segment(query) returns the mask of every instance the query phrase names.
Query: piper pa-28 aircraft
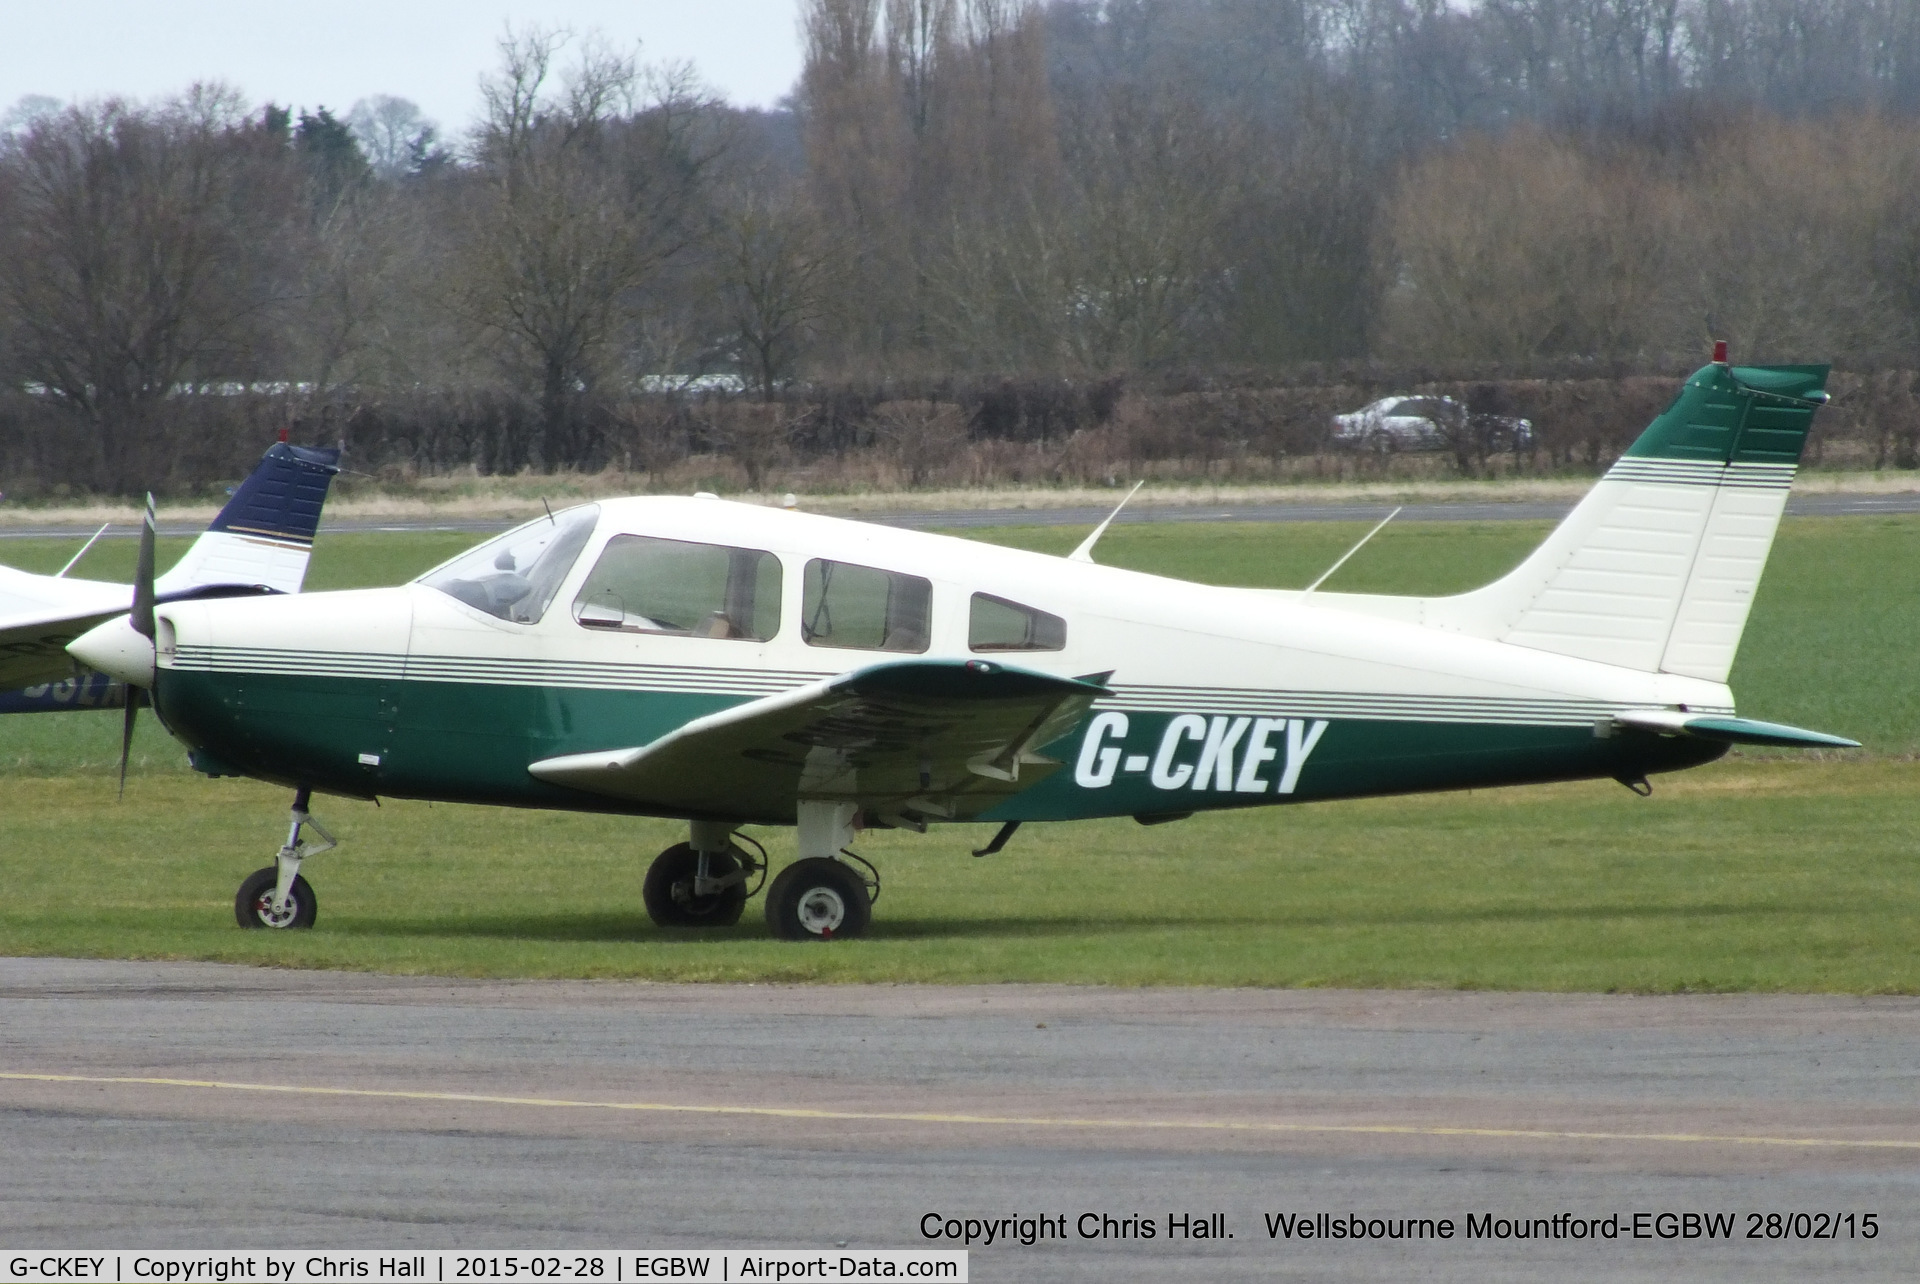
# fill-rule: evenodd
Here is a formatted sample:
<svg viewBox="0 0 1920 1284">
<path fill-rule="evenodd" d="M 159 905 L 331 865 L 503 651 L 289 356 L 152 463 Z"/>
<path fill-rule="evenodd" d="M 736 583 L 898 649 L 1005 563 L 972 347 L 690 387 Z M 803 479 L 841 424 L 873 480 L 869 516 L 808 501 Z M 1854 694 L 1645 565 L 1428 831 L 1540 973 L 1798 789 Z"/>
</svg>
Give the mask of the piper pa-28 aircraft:
<svg viewBox="0 0 1920 1284">
<path fill-rule="evenodd" d="M 309 927 L 317 908 L 301 860 L 333 844 L 308 812 L 313 791 L 684 818 L 690 839 L 659 854 L 643 881 L 645 907 L 663 927 L 733 924 L 768 867 L 742 825 L 797 825 L 799 856 L 768 887 L 764 911 L 775 934 L 792 939 L 858 936 L 867 926 L 878 875 L 848 849 L 862 827 L 998 821 L 997 852 L 1021 823 L 1124 815 L 1155 823 L 1206 809 L 1611 776 L 1643 792 L 1648 774 L 1706 763 L 1736 744 L 1854 747 L 1855 741 L 1737 717 L 1726 679 L 1823 386 L 1826 366 L 1734 367 L 1718 352 L 1543 544 L 1504 579 L 1457 597 L 1413 598 L 1207 586 L 1092 564 L 1089 540 L 1069 559 L 709 498 L 628 498 L 568 509 L 510 531 L 398 588 L 146 605 L 75 642 L 77 658 L 149 690 L 159 715 L 205 773 L 251 775 L 295 789 L 291 829 L 277 860 L 241 885 L 235 912 L 243 926 Z"/>
<path fill-rule="evenodd" d="M 303 582 L 322 507 L 338 465 L 339 449 L 290 446 L 283 433 L 178 562 L 151 584 L 157 601 L 168 602 L 188 598 L 298 592 Z M 0 565 L 0 713 L 44 712 L 121 706 L 126 688 L 105 675 L 79 670 L 65 648 L 78 636 L 106 620 L 125 615 L 133 590 L 130 585 L 66 577 L 71 570 L 107 529 L 104 525 L 56 575 L 35 574 Z"/>
</svg>

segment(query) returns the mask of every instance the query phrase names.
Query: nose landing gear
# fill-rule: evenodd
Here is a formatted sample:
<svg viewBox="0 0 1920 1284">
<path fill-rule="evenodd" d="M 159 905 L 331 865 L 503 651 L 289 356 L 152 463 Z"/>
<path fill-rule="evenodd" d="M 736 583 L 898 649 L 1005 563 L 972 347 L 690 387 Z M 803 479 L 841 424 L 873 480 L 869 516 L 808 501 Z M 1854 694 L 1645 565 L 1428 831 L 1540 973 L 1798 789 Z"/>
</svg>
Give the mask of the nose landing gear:
<svg viewBox="0 0 1920 1284">
<path fill-rule="evenodd" d="M 311 789 L 303 788 L 296 791 L 287 841 L 277 854 L 275 864 L 256 871 L 241 884 L 235 899 L 236 921 L 242 929 L 291 929 L 312 928 L 317 915 L 317 899 L 309 883 L 299 874 L 301 863 L 307 858 L 336 848 L 337 840 L 309 814 Z M 302 841 L 301 829 L 310 827 L 320 841 Z"/>
</svg>

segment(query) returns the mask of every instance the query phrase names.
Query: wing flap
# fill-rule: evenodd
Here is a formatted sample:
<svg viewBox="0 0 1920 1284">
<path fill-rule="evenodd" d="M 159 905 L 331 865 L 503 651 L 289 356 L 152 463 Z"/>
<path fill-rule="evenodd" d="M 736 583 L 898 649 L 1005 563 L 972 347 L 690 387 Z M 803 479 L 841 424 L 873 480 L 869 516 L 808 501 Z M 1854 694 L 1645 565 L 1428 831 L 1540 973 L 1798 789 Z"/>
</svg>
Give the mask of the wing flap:
<svg viewBox="0 0 1920 1284">
<path fill-rule="evenodd" d="M 915 660 L 876 665 L 696 719 L 647 745 L 551 758 L 530 764 L 529 772 L 540 780 L 673 811 L 789 824 L 799 798 L 851 801 L 876 810 L 964 818 L 1036 783 L 1061 765 L 1037 751 L 1072 730 L 1105 687 L 986 661 Z"/>
</svg>

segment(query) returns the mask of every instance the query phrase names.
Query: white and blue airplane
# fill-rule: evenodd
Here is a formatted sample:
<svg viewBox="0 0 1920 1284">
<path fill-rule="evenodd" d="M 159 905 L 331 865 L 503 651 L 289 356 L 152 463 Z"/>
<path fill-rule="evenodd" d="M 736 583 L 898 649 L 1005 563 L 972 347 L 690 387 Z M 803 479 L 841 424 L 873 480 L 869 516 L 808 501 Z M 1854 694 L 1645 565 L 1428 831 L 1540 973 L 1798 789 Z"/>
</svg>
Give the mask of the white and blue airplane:
<svg viewBox="0 0 1920 1284">
<path fill-rule="evenodd" d="M 296 592 L 302 587 L 321 511 L 338 464 L 339 449 L 287 445 L 282 435 L 178 562 L 152 583 L 156 601 L 168 602 L 194 598 Z M 133 585 L 76 578 L 67 575 L 106 530 L 104 525 L 57 574 L 34 574 L 0 564 L 0 713 L 50 712 L 124 706 L 127 688 L 118 680 L 75 664 L 65 647 L 77 637 L 105 620 L 125 615 L 133 598 Z"/>
<path fill-rule="evenodd" d="M 861 828 L 997 822 L 996 852 L 1022 823 L 1124 815 L 1155 824 L 1209 809 L 1586 778 L 1613 778 L 1642 791 L 1650 774 L 1707 763 L 1735 744 L 1850 747 L 1855 741 L 1737 716 L 1727 678 L 1823 387 L 1827 366 L 1731 366 L 1718 352 L 1533 554 L 1496 583 L 1453 597 L 1406 597 L 1215 587 L 1093 564 L 1090 539 L 1068 559 L 703 497 L 611 499 L 536 519 L 398 587 L 285 597 L 145 603 L 71 645 L 80 661 L 148 690 L 159 715 L 205 773 L 250 775 L 295 789 L 291 828 L 275 862 L 242 883 L 234 910 L 243 927 L 310 927 L 317 903 L 300 863 L 332 843 L 309 813 L 313 791 L 670 817 L 688 822 L 688 840 L 658 855 L 640 889 L 651 918 L 666 927 L 733 924 L 768 867 L 742 826 L 797 826 L 799 857 L 767 885 L 766 914 L 774 934 L 792 939 L 858 936 L 867 926 L 878 874 L 849 850 Z"/>
</svg>

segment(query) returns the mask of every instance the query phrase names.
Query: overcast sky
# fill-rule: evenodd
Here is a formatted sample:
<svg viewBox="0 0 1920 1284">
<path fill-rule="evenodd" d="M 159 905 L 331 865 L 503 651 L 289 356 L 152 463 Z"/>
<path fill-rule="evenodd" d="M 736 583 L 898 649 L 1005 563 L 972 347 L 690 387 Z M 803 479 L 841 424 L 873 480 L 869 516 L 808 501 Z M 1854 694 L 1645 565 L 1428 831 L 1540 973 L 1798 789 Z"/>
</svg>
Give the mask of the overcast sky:
<svg viewBox="0 0 1920 1284">
<path fill-rule="evenodd" d="M 196 80 L 220 79 L 238 87 L 250 102 L 272 101 L 310 110 L 323 105 L 343 116 L 358 98 L 384 93 L 412 100 L 451 137 L 461 133 L 478 111 L 477 78 L 496 65 L 496 43 L 506 22 L 598 30 L 622 48 L 639 41 L 643 61 L 690 60 L 705 83 L 738 105 L 769 106 L 792 88 L 800 69 L 796 0 L 307 0 L 0 0 L 0 113 L 32 93 L 69 102 L 113 95 L 144 99 L 175 93 Z"/>
</svg>

